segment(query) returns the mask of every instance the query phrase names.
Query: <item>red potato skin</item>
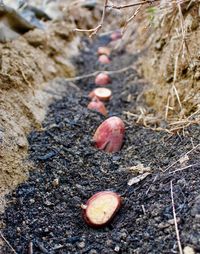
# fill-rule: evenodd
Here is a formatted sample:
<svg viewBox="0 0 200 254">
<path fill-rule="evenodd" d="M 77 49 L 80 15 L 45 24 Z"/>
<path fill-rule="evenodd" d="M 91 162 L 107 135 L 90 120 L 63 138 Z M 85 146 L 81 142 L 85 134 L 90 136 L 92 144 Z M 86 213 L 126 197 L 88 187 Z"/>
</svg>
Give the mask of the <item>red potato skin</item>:
<svg viewBox="0 0 200 254">
<path fill-rule="evenodd" d="M 102 123 L 97 129 L 93 137 L 94 144 L 97 149 L 103 150 L 109 153 L 113 153 L 118 152 L 121 148 L 123 143 L 125 132 L 125 126 L 122 120 L 118 117 L 113 116 L 109 118 Z"/>
<path fill-rule="evenodd" d="M 105 73 L 101 73 L 97 75 L 95 79 L 95 84 L 98 85 L 103 85 L 103 86 L 108 84 L 111 83 L 111 80 L 109 76 L 107 76 L 109 75 Z"/>
<path fill-rule="evenodd" d="M 109 191 L 101 191 L 103 192 L 99 192 L 95 194 L 86 202 L 86 206 L 89 206 L 90 202 L 94 199 L 98 198 L 100 195 L 104 195 L 105 194 L 110 193 L 118 199 L 118 205 L 115 211 L 109 220 L 105 222 L 106 223 L 99 225 L 101 224 L 95 224 L 91 222 L 87 215 L 87 207 L 86 209 L 82 209 L 82 214 L 83 218 L 88 225 L 94 228 L 101 228 L 109 224 L 110 222 L 114 217 L 120 208 L 122 204 L 122 200 L 121 196 L 120 196 L 116 193 Z"/>
<path fill-rule="evenodd" d="M 115 41 L 122 38 L 122 35 L 120 31 L 116 31 L 112 33 L 110 38 L 111 38 L 112 41 Z"/>
<path fill-rule="evenodd" d="M 105 47 L 99 47 L 97 52 L 99 56 L 100 55 L 105 55 L 110 56 L 111 52 L 109 48 Z"/>
<path fill-rule="evenodd" d="M 111 62 L 109 58 L 107 57 L 109 56 L 104 55 L 100 55 L 98 59 L 98 61 L 102 64 L 109 64 Z"/>
<path fill-rule="evenodd" d="M 105 102 L 110 100 L 111 96 L 109 97 L 101 98 L 103 97 L 98 97 L 95 92 L 96 89 L 95 89 L 89 93 L 88 96 L 90 99 L 95 99 L 95 98 L 101 101 L 105 101 Z"/>
<path fill-rule="evenodd" d="M 102 102 L 96 98 L 95 98 L 88 104 L 87 108 L 91 110 L 94 110 L 100 113 L 105 116 L 107 115 L 107 111 L 103 102 Z"/>
<path fill-rule="evenodd" d="M 95 99 L 96 98 L 95 95 L 94 90 L 92 91 L 88 94 L 88 97 L 91 99 Z M 98 99 L 98 98 L 97 97 L 97 99 Z"/>
</svg>

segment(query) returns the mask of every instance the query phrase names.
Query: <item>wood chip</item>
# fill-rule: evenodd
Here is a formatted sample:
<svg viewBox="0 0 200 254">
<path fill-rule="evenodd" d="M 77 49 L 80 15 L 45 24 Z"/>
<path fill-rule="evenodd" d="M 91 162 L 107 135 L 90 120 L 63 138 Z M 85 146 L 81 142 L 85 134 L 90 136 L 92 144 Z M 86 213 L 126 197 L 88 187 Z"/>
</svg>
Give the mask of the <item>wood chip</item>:
<svg viewBox="0 0 200 254">
<path fill-rule="evenodd" d="M 141 163 L 135 166 L 131 166 L 133 167 L 128 168 L 129 171 L 133 173 L 137 173 L 142 174 L 146 172 L 151 172 L 152 171 L 150 167 L 146 167 Z"/>
<path fill-rule="evenodd" d="M 131 186 L 137 183 L 138 183 L 143 180 L 149 175 L 152 173 L 147 172 L 141 175 L 139 175 L 137 176 L 132 178 L 128 181 L 128 185 Z"/>
</svg>

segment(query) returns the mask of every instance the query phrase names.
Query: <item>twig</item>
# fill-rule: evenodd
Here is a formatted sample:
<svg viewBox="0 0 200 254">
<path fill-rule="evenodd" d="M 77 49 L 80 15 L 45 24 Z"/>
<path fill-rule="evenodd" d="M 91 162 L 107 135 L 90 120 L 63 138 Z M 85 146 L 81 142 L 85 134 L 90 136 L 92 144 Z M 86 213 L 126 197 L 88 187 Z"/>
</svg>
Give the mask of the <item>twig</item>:
<svg viewBox="0 0 200 254">
<path fill-rule="evenodd" d="M 33 244 L 32 240 L 29 244 L 28 249 L 28 254 L 33 254 Z"/>
<path fill-rule="evenodd" d="M 175 228 L 177 240 L 178 245 L 179 249 L 179 253 L 182 254 L 183 254 L 182 246 L 181 245 L 179 232 L 178 227 L 176 215 L 175 206 L 173 194 L 173 180 L 171 180 L 170 183 L 171 193 L 171 197 L 172 205 L 173 213 Z"/>
<path fill-rule="evenodd" d="M 152 186 L 157 179 L 158 178 L 158 174 L 157 173 L 154 179 L 147 190 L 145 194 L 147 195 L 149 192 Z"/>
<path fill-rule="evenodd" d="M 199 143 L 198 145 L 197 145 L 190 150 L 184 154 L 181 155 L 180 158 L 173 163 L 164 170 L 163 172 L 165 172 L 171 168 L 177 163 L 178 163 L 181 157 L 184 157 L 189 154 L 193 151 L 197 149 L 200 145 Z"/>
<path fill-rule="evenodd" d="M 35 241 L 35 244 L 38 249 L 42 252 L 46 254 L 50 254 L 50 253 L 43 245 L 43 244 L 37 241 Z"/>
<path fill-rule="evenodd" d="M 3 235 L 0 231 L 0 235 L 1 237 L 10 248 L 14 254 L 18 254 L 17 253 L 8 241 Z"/>
<path fill-rule="evenodd" d="M 195 163 L 197 164 L 193 164 L 180 168 L 170 172 L 168 173 L 170 174 L 174 173 L 185 170 L 186 169 L 193 167 L 200 166 L 200 163 Z"/>
<path fill-rule="evenodd" d="M 175 58 L 175 63 L 174 74 L 172 87 L 174 91 L 180 107 L 180 108 L 182 112 L 182 105 L 177 89 L 175 85 L 175 84 L 177 80 L 177 75 L 178 61 L 179 55 L 180 53 L 179 51 L 177 55 Z M 182 46 L 181 45 L 180 51 L 181 51 Z"/>
<path fill-rule="evenodd" d="M 73 31 L 82 32 L 88 32 L 90 33 L 90 37 L 91 37 L 97 34 L 98 32 L 102 27 L 105 17 L 106 11 L 106 7 L 108 3 L 108 0 L 105 0 L 104 3 L 103 11 L 100 23 L 94 28 L 90 29 L 86 30 L 88 29 L 79 29 L 77 28 Z"/>
<path fill-rule="evenodd" d="M 145 0 L 147 1 L 143 1 L 136 3 L 135 3 L 124 5 L 113 5 L 115 4 L 111 5 L 106 5 L 107 8 L 120 9 L 122 9 L 136 6 L 141 5 L 150 4 L 154 4 L 152 3 L 157 2 L 161 0 Z"/>
<path fill-rule="evenodd" d="M 133 15 L 129 18 L 128 19 L 127 21 L 126 19 L 125 25 L 124 25 L 122 33 L 123 33 L 123 35 L 126 30 L 129 23 L 136 17 L 140 10 L 142 6 L 142 5 L 141 3 L 135 11 L 134 11 Z"/>
<path fill-rule="evenodd" d="M 129 65 L 131 66 L 128 66 L 118 70 L 108 71 L 96 71 L 92 73 L 84 75 L 79 76 L 72 78 L 66 78 L 65 81 L 76 81 L 87 78 L 95 76 L 100 73 L 103 72 L 107 73 L 108 74 L 112 74 L 110 75 L 120 73 L 126 71 L 130 69 L 134 69 L 133 65 Z"/>
<path fill-rule="evenodd" d="M 152 3 L 160 1 L 158 0 L 149 0 L 143 1 L 136 3 L 125 5 L 118 6 L 116 5 L 108 5 L 108 0 L 105 0 L 104 3 L 103 11 L 100 23 L 94 28 L 90 29 L 80 29 L 78 28 L 74 29 L 74 31 L 79 32 L 86 32 L 90 33 L 89 37 L 91 37 L 97 34 L 102 27 L 105 19 L 106 11 L 107 8 L 120 9 L 128 8 L 129 7 L 140 6 L 139 9 L 140 9 L 142 5 L 149 4 L 154 4 Z M 125 23 L 128 24 L 137 14 L 134 14 L 133 16 L 129 18 L 129 20 Z M 136 10 L 136 13 L 138 13 L 139 10 Z"/>
<path fill-rule="evenodd" d="M 169 104 L 170 102 L 170 95 L 168 95 L 166 108 L 165 113 L 165 119 L 166 121 L 168 117 L 168 113 L 170 108 Z"/>
</svg>

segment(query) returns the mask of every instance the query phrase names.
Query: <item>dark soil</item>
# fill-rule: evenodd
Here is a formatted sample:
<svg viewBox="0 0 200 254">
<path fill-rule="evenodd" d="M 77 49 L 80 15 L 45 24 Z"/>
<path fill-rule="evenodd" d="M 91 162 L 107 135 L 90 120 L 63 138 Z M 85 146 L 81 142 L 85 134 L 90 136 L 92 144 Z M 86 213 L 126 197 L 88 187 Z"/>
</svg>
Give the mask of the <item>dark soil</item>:
<svg viewBox="0 0 200 254">
<path fill-rule="evenodd" d="M 21 185 L 12 193 L 8 197 L 8 205 L 5 212 L 2 216 L 5 224 L 3 234 L 18 254 L 31 253 L 30 244 L 33 244 L 33 254 L 46 253 L 55 254 L 78 253 L 101 254 L 122 253 L 179 253 L 173 217 L 171 192 L 170 184 L 172 180 L 173 194 L 181 243 L 183 247 L 190 246 L 194 248 L 196 253 L 200 253 L 200 163 L 199 159 L 200 147 L 196 147 L 200 142 L 200 129 L 198 125 L 185 130 L 185 135 L 171 135 L 166 132 L 157 132 L 137 124 L 122 112 L 127 111 L 136 112 L 140 105 L 144 105 L 142 100 L 138 100 L 146 84 L 142 82 L 135 70 L 128 70 L 124 72 L 112 75 L 113 82 L 109 86 L 113 92 L 113 98 L 107 105 L 110 115 L 119 115 L 126 123 L 126 137 L 122 150 L 115 154 L 107 154 L 94 148 L 91 141 L 96 128 L 105 119 L 100 114 L 87 110 L 88 99 L 86 94 L 94 88 L 94 77 L 77 82 L 75 86 L 61 79 L 53 81 L 66 83 L 68 90 L 63 99 L 56 102 L 50 106 L 48 114 L 43 124 L 44 129 L 39 132 L 32 132 L 29 137 L 30 151 L 30 159 L 36 164 L 36 169 L 31 173 L 28 181 Z M 123 196 L 123 206 L 110 224 L 102 229 L 93 229 L 87 226 L 82 218 L 80 205 L 85 202 L 97 191 L 112 190 Z M 76 61 L 79 74 L 84 74 L 104 68 L 97 63 L 96 48 L 106 42 L 102 38 L 91 44 L 85 39 L 82 53 Z M 112 55 L 112 64 L 105 68 L 111 70 L 120 69 L 136 61 L 137 55 L 128 55 L 122 51 Z M 142 164 L 151 168 L 151 174 L 138 183 L 131 186 L 127 184 L 130 179 L 138 174 L 131 172 L 130 167 Z M 188 160 L 181 164 L 178 160 L 188 151 Z M 13 253 L 9 246 L 5 245 L 3 252 L 5 254 Z M 54 186 L 54 179 L 59 179 L 59 186 Z M 173 172 L 179 168 L 184 168 L 179 171 Z"/>
</svg>

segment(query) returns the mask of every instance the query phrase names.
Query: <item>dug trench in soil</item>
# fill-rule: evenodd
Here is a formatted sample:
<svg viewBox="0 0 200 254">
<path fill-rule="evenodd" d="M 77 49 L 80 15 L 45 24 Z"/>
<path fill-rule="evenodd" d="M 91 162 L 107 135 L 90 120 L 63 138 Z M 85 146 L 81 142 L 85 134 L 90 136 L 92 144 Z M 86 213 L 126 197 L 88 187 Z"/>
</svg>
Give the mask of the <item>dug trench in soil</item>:
<svg viewBox="0 0 200 254">
<path fill-rule="evenodd" d="M 63 79 L 57 79 L 53 82 L 60 82 L 68 86 L 68 90 L 63 99 L 57 101 L 51 105 L 41 131 L 34 131 L 29 135 L 30 159 L 35 165 L 35 170 L 31 172 L 28 181 L 22 184 L 7 197 L 7 207 L 2 217 L 5 225 L 2 234 L 16 252 L 21 254 L 32 253 L 36 254 L 43 253 L 63 254 L 74 253 L 179 253 L 172 206 L 172 198 L 175 204 L 176 217 L 182 248 L 189 247 L 200 253 L 200 199 L 199 192 L 200 180 L 199 176 L 200 130 L 199 126 L 192 126 L 185 131 L 185 135 L 172 135 L 164 131 L 158 132 L 135 123 L 131 116 L 122 112 L 127 111 L 134 112 L 139 106 L 144 104 L 140 96 L 146 84 L 137 74 L 136 70 L 130 68 L 125 71 L 112 74 L 112 83 L 108 87 L 112 89 L 113 97 L 106 105 L 110 115 L 116 115 L 122 118 L 126 125 L 126 134 L 124 144 L 120 152 L 113 154 L 108 154 L 94 148 L 91 141 L 95 130 L 105 118 L 100 114 L 87 109 L 88 101 L 88 92 L 95 88 L 94 77 L 83 79 L 73 84 Z M 123 197 L 123 205 L 115 217 L 109 225 L 101 229 L 93 229 L 86 225 L 82 217 L 80 205 L 97 192 L 111 189 Z M 101 69 L 112 70 L 121 69 L 133 63 L 138 55 L 127 55 L 124 50 L 111 56 L 112 62 L 108 67 L 97 64 L 96 49 L 106 42 L 101 38 L 91 44 L 86 39 L 82 42 L 83 50 L 80 56 L 75 60 L 80 75 Z M 128 185 L 129 180 L 145 172 L 149 174 L 146 178 L 132 185 Z M 5 243 L 3 253 L 13 253 L 12 248 Z M 54 185 L 55 179 L 59 179 L 58 185 Z"/>
</svg>

